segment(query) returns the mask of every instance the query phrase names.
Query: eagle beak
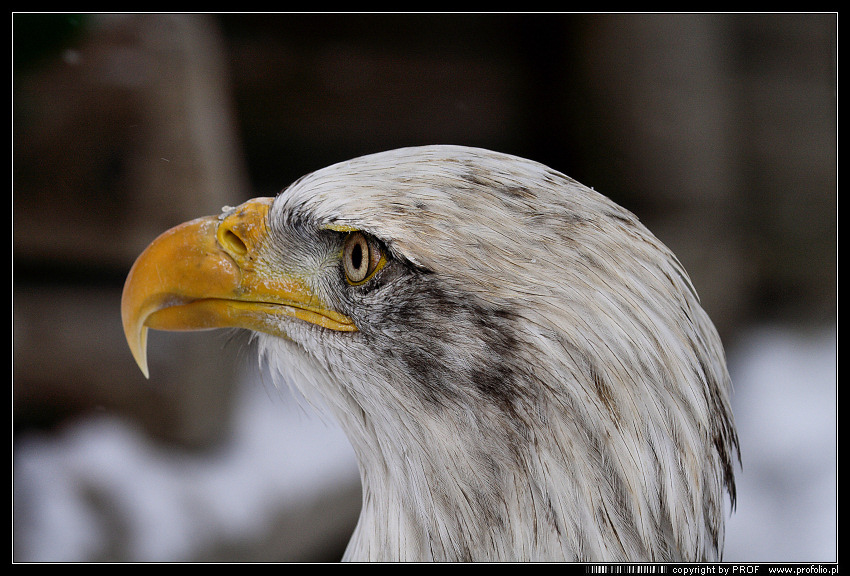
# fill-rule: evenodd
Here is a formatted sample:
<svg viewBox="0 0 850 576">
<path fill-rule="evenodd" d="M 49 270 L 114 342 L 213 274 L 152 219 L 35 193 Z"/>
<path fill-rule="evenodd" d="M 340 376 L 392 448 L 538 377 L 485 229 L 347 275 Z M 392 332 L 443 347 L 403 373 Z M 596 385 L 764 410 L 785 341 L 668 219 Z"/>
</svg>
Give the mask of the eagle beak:
<svg viewBox="0 0 850 576">
<path fill-rule="evenodd" d="M 163 330 L 200 330 L 227 327 L 247 328 L 286 337 L 279 317 L 293 317 L 336 331 L 357 331 L 352 319 L 326 307 L 300 279 L 273 273 L 256 255 L 268 237 L 266 221 L 273 198 L 258 198 L 249 201 L 222 215 L 204 217 L 176 226 L 155 239 L 137 259 L 130 271 L 123 289 L 121 311 L 125 336 L 134 357 L 144 375 L 148 377 L 146 345 L 148 328 Z"/>
</svg>

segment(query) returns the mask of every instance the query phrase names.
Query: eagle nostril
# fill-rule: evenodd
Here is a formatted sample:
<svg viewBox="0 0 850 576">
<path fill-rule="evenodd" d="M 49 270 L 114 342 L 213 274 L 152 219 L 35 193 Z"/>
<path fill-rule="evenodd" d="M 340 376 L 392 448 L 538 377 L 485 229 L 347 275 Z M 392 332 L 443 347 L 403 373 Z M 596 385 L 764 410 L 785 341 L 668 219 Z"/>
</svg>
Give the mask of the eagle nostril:
<svg viewBox="0 0 850 576">
<path fill-rule="evenodd" d="M 247 253 L 248 249 L 245 243 L 232 229 L 227 228 L 219 233 L 219 241 L 224 249 L 234 255 L 241 256 Z"/>
</svg>

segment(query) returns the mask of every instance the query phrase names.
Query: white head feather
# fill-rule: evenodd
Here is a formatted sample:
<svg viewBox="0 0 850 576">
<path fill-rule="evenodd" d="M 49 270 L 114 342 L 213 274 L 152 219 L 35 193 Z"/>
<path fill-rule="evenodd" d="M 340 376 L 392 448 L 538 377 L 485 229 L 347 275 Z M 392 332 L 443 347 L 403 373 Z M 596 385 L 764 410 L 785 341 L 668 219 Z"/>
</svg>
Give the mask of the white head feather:
<svg viewBox="0 0 850 576">
<path fill-rule="evenodd" d="M 274 236 L 284 238 L 304 229 L 358 229 L 382 241 L 393 264 L 352 302 L 317 281 L 315 288 L 326 302 L 339 302 L 358 323 L 359 332 L 341 335 L 301 322 L 287 327 L 288 340 L 259 335 L 264 356 L 308 397 L 318 394 L 342 423 L 358 456 L 363 484 L 363 512 L 345 557 L 351 560 L 556 560 L 605 561 L 718 560 L 722 552 L 726 493 L 734 503 L 733 466 L 738 444 L 729 405 L 730 383 L 721 342 L 679 261 L 631 213 L 592 190 L 538 163 L 481 149 L 437 146 L 396 150 L 339 163 L 303 177 L 278 196 L 268 216 Z"/>
</svg>

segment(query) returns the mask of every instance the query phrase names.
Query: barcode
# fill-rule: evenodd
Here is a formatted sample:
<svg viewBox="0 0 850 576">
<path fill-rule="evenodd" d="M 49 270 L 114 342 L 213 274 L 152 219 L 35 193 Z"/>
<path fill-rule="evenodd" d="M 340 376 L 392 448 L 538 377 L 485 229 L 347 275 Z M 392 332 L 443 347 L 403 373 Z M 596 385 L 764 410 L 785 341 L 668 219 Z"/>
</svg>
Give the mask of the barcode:
<svg viewBox="0 0 850 576">
<path fill-rule="evenodd" d="M 667 573 L 667 567 L 662 565 L 591 565 L 586 567 L 586 573 L 597 574 L 662 574 Z"/>
</svg>

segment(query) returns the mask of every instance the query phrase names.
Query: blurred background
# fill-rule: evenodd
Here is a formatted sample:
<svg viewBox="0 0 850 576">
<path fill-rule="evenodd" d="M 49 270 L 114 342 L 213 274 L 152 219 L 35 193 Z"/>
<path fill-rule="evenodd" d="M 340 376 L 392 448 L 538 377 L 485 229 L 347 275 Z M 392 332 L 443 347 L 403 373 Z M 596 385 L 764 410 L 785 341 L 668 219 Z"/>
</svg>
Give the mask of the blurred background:
<svg viewBox="0 0 850 576">
<path fill-rule="evenodd" d="M 337 161 L 401 146 L 447 143 L 485 147 L 538 160 L 600 191 L 631 210 L 682 260 L 724 340 L 736 389 L 734 403 L 743 452 L 736 509 L 727 526 L 726 561 L 836 561 L 837 141 L 837 14 L 329 14 L 13 14 L 13 561 L 335 561 L 340 557 L 359 512 L 359 479 L 350 446 L 331 420 L 303 407 L 263 377 L 248 339 L 242 333 L 151 333 L 149 356 L 151 380 L 144 380 L 125 344 L 118 312 L 123 281 L 134 259 L 157 234 L 183 221 L 262 195 L 274 195 L 301 175 Z"/>
</svg>

